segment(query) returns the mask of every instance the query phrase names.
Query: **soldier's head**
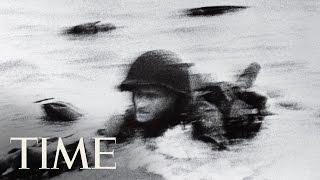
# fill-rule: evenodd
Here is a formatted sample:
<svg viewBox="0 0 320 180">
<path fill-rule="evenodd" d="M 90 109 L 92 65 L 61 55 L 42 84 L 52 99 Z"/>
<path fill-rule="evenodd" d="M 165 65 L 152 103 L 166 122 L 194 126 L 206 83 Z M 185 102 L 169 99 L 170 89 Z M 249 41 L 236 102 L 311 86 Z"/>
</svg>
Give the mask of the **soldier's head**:
<svg viewBox="0 0 320 180">
<path fill-rule="evenodd" d="M 164 50 L 153 50 L 142 54 L 137 58 L 131 66 L 125 80 L 120 84 L 119 89 L 122 91 L 128 91 L 132 92 L 132 98 L 136 120 L 143 123 L 162 118 L 164 116 L 174 116 L 174 114 L 179 113 L 190 97 L 190 80 L 188 68 L 189 68 L 190 64 L 184 63 L 172 52 Z"/>
</svg>

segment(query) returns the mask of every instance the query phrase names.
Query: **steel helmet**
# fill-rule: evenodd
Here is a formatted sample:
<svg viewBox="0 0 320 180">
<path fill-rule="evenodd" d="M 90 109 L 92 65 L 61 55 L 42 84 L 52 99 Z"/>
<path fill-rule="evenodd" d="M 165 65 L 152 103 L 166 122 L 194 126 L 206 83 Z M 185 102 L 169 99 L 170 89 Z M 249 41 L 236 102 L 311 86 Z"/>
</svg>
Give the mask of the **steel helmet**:
<svg viewBox="0 0 320 180">
<path fill-rule="evenodd" d="M 178 58 L 176 54 L 170 51 L 164 50 L 153 50 L 144 53 L 137 58 L 132 64 L 124 81 L 120 84 L 119 89 L 122 91 L 130 91 L 135 88 L 140 86 L 149 85 L 159 86 L 164 87 L 173 91 L 177 93 L 177 94 L 189 96 L 191 91 L 190 84 L 190 77 L 188 69 L 192 64 L 186 63 L 182 63 L 180 58 Z"/>
</svg>

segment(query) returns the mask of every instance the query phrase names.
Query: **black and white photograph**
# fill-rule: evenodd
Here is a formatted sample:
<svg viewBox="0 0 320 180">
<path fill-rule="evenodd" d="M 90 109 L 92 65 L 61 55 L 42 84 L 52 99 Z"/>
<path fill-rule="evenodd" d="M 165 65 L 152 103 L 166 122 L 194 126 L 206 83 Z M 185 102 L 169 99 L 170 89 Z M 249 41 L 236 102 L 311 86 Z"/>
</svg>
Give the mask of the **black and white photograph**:
<svg viewBox="0 0 320 180">
<path fill-rule="evenodd" d="M 289 180 L 320 180 L 320 35 L 320 1 L 314 0 L 163 0 L 0 0 L 0 180 L 98 180 L 102 179 L 119 180 Z"/>
</svg>

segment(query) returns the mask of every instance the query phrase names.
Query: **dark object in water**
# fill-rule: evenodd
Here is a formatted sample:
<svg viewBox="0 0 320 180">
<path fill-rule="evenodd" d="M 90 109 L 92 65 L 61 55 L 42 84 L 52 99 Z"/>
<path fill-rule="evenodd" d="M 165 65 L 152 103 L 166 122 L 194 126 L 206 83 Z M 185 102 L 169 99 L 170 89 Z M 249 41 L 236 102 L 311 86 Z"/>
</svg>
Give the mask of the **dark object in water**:
<svg viewBox="0 0 320 180">
<path fill-rule="evenodd" d="M 289 110 L 297 110 L 295 111 L 299 110 L 303 110 L 303 106 L 297 102 L 291 102 L 287 101 L 289 102 L 279 102 L 278 105 L 283 108 Z"/>
<path fill-rule="evenodd" d="M 243 71 L 238 77 L 235 83 L 227 82 L 221 82 L 207 83 L 198 89 L 198 91 L 201 91 L 204 98 L 206 101 L 213 103 L 225 114 L 230 114 L 230 108 L 234 100 L 238 99 L 243 101 L 255 108 L 263 109 L 266 103 L 267 98 L 254 92 L 251 92 L 246 89 L 251 88 L 261 68 L 259 64 L 254 62 L 252 63 L 246 68 Z"/>
<path fill-rule="evenodd" d="M 242 90 L 240 92 L 236 92 L 231 88 L 225 88 L 227 82 L 221 82 L 210 87 L 211 91 L 203 95 L 202 95 L 205 100 L 212 104 L 216 105 L 223 115 L 223 125 L 225 132 L 225 136 L 229 138 L 248 138 L 254 136 L 259 130 L 261 126 L 264 116 L 266 116 L 265 112 L 267 99 L 266 97 L 256 93 L 248 91 Z M 231 85 L 226 87 L 232 87 Z"/>
<path fill-rule="evenodd" d="M 87 23 L 74 26 L 65 30 L 66 35 L 67 34 L 77 35 L 94 34 L 95 34 L 99 32 L 105 32 L 110 31 L 116 29 L 116 26 L 110 23 L 100 24 L 98 24 L 102 21 L 97 21 L 95 22 Z"/>
<path fill-rule="evenodd" d="M 42 107 L 44 110 L 48 119 L 48 120 L 59 121 L 72 121 L 76 120 L 83 115 L 77 111 L 75 107 L 74 108 L 71 104 L 59 101 L 58 102 L 54 102 L 42 104 Z"/>
<path fill-rule="evenodd" d="M 224 127 L 226 132 L 226 136 L 230 139 L 245 138 L 249 138 L 254 136 L 260 129 L 265 115 L 264 115 L 260 112 L 265 109 L 266 97 L 264 101 L 262 101 L 258 102 L 252 105 L 249 104 L 248 101 L 238 99 L 234 101 L 230 107 L 229 111 L 230 111 L 228 115 L 225 118 L 224 123 Z M 262 96 L 257 94 L 259 98 L 260 97 Z"/>
<path fill-rule="evenodd" d="M 233 12 L 248 8 L 247 6 L 206 6 L 208 7 L 204 7 L 188 9 L 185 11 L 186 15 L 191 16 L 212 16 L 224 14 L 229 12 Z"/>
<path fill-rule="evenodd" d="M 208 83 L 204 86 L 199 89 L 201 96 L 205 100 L 210 103 L 215 105 L 220 111 L 223 115 L 223 125 L 225 132 L 225 136 L 230 139 L 245 138 L 253 137 L 259 130 L 261 126 L 264 116 L 269 115 L 265 113 L 266 111 L 266 106 L 267 98 L 264 96 L 254 92 L 248 90 L 253 84 L 258 74 L 260 69 L 260 65 L 256 63 L 252 63 L 239 75 L 237 81 L 234 83 L 226 82 Z"/>
</svg>

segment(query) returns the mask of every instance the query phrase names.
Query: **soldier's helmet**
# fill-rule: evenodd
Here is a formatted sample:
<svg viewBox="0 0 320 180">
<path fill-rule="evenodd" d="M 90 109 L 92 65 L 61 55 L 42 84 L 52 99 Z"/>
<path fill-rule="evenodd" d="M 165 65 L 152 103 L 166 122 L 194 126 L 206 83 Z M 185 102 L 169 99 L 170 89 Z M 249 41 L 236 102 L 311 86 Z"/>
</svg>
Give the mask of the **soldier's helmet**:
<svg viewBox="0 0 320 180">
<path fill-rule="evenodd" d="M 144 53 L 137 58 L 132 64 L 124 81 L 118 86 L 121 91 L 131 91 L 135 88 L 148 85 L 164 87 L 171 90 L 179 95 L 186 96 L 190 96 L 191 91 L 190 84 L 190 80 L 189 67 L 192 65 L 189 63 L 182 63 L 181 59 L 174 53 L 170 51 L 164 50 L 153 50 Z"/>
</svg>

